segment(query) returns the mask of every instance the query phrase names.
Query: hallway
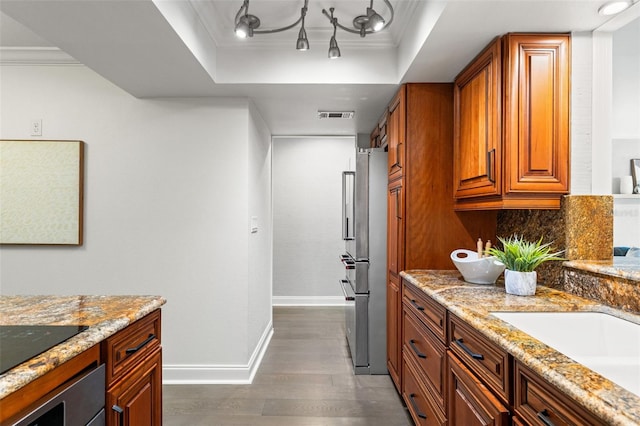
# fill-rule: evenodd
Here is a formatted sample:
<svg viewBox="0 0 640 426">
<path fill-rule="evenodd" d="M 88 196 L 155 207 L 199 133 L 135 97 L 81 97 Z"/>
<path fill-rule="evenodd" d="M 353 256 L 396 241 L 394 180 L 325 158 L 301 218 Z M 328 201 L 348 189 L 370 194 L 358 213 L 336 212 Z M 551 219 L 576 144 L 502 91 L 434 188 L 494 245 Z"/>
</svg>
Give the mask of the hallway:
<svg viewBox="0 0 640 426">
<path fill-rule="evenodd" d="M 164 385 L 164 425 L 171 426 L 221 425 L 322 426 L 403 426 L 413 424 L 388 376 L 353 376 L 344 333 L 344 314 L 342 307 L 274 307 L 274 335 L 252 385 Z"/>
</svg>

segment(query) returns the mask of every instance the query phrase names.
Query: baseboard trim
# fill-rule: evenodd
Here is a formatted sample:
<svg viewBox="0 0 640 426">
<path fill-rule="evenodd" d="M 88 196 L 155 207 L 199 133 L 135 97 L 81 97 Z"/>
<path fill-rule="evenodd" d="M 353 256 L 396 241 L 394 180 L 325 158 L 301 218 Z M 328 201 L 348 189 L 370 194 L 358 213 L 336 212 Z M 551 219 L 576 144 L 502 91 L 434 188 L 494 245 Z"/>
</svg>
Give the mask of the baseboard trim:
<svg viewBox="0 0 640 426">
<path fill-rule="evenodd" d="M 190 365 L 168 364 L 163 364 L 163 384 L 167 385 L 178 384 L 251 384 L 273 335 L 273 325 L 271 321 L 266 328 L 247 365 Z"/>
<path fill-rule="evenodd" d="M 272 296 L 272 306 L 345 306 L 345 300 L 343 296 Z"/>
</svg>

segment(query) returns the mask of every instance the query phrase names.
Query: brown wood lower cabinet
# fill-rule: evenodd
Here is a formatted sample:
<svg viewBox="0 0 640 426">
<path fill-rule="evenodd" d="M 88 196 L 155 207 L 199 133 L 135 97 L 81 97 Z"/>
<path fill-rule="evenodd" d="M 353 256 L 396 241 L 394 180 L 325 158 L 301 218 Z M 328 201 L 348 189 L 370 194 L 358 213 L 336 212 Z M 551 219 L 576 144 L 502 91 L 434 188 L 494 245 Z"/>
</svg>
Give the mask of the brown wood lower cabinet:
<svg viewBox="0 0 640 426">
<path fill-rule="evenodd" d="M 443 412 L 438 408 L 438 404 L 434 401 L 430 393 L 424 388 L 423 383 L 417 378 L 421 376 L 417 372 L 419 369 L 414 362 L 405 355 L 405 359 L 403 362 L 403 386 L 402 395 L 407 405 L 407 407 L 416 425 L 441 426 L 446 425 L 446 418 Z"/>
<path fill-rule="evenodd" d="M 564 426 L 577 425 L 601 425 L 605 424 L 586 411 L 543 379 L 516 361 L 515 366 L 515 387 L 514 410 L 521 419 L 523 424 Z"/>
<path fill-rule="evenodd" d="M 396 282 L 396 278 L 390 275 L 387 282 L 387 368 L 396 388 L 401 392 L 400 381 L 400 377 L 402 366 L 401 337 L 401 320 L 402 304 L 400 284 Z"/>
<path fill-rule="evenodd" d="M 514 358 L 504 349 L 488 339 L 482 332 L 451 312 L 409 281 L 402 279 L 402 396 L 415 423 L 421 425 L 472 426 L 476 425 L 559 426 L 606 425 L 602 421 L 560 390 Z"/>
<path fill-rule="evenodd" d="M 103 359 L 107 366 L 106 425 L 111 426 L 162 426 L 162 382 L 161 343 L 161 317 L 160 310 L 156 310 L 105 340 L 102 344 Z"/>
<path fill-rule="evenodd" d="M 162 416 L 161 371 L 162 367 L 161 358 L 161 351 L 159 348 L 107 391 L 107 409 L 111 411 L 107 425 L 112 426 L 158 426 L 162 424 Z"/>
<path fill-rule="evenodd" d="M 467 368 L 458 359 L 455 355 L 449 352 L 448 357 L 448 417 L 449 425 L 469 426 L 480 425 L 508 425 L 510 421 L 509 416 L 509 411 L 491 391 Z"/>
</svg>

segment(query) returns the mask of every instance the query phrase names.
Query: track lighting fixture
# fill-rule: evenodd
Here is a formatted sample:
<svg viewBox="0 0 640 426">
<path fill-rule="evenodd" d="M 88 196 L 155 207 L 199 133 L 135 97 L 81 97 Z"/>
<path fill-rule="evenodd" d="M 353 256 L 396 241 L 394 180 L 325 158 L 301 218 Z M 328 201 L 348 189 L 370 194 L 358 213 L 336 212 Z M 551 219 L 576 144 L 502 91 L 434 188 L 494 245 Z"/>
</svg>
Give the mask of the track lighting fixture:
<svg viewBox="0 0 640 426">
<path fill-rule="evenodd" d="M 337 19 L 333 16 L 334 10 L 333 6 L 330 10 L 330 16 L 331 22 L 333 26 L 333 34 L 330 40 L 328 55 L 329 59 L 335 59 L 341 56 L 340 50 L 337 43 L 336 37 L 337 23 Z"/>
<path fill-rule="evenodd" d="M 335 8 L 330 8 L 330 13 L 323 9 L 322 12 L 329 20 L 334 29 L 330 41 L 328 56 L 332 59 L 340 57 L 341 55 L 336 38 L 336 32 L 338 27 L 345 31 L 358 34 L 362 37 L 372 33 L 377 32 L 389 26 L 393 20 L 394 16 L 394 10 L 389 0 L 383 0 L 389 11 L 390 15 L 387 21 L 373 8 L 374 0 L 370 0 L 369 7 L 366 8 L 365 14 L 357 16 L 353 19 L 353 29 L 340 24 L 334 14 Z M 258 17 L 249 13 L 249 0 L 243 0 L 243 4 L 236 14 L 235 21 L 235 34 L 241 38 L 250 38 L 257 34 L 267 34 L 285 31 L 293 28 L 301 24 L 296 43 L 296 49 L 302 51 L 309 50 L 309 43 L 305 27 L 305 18 L 307 13 L 309 0 L 305 0 L 298 19 L 293 23 L 284 27 L 272 29 L 259 29 L 261 22 Z"/>
<path fill-rule="evenodd" d="M 335 19 L 335 25 L 345 31 L 358 34 L 362 37 L 364 37 L 368 34 L 380 31 L 389 26 L 393 20 L 394 16 L 394 10 L 389 0 L 383 0 L 390 12 L 390 16 L 387 22 L 381 15 L 377 13 L 373 7 L 373 0 L 370 0 L 370 5 L 366 10 L 365 14 L 357 17 L 353 19 L 353 25 L 355 29 L 344 26 L 339 23 L 337 19 L 333 17 L 333 12 L 330 16 L 323 8 L 323 14 L 328 17 L 331 22 Z"/>
<path fill-rule="evenodd" d="M 284 27 L 271 29 L 258 30 L 261 23 L 260 19 L 256 16 L 249 13 L 249 0 L 244 0 L 242 5 L 235 17 L 235 34 L 240 38 L 249 38 L 256 34 L 270 34 L 285 31 L 293 28 L 301 22 L 301 26 L 296 44 L 296 49 L 303 51 L 309 49 L 309 44 L 304 26 L 306 13 L 308 8 L 308 0 L 304 0 L 304 4 L 301 10 L 300 17 L 293 23 Z"/>
</svg>

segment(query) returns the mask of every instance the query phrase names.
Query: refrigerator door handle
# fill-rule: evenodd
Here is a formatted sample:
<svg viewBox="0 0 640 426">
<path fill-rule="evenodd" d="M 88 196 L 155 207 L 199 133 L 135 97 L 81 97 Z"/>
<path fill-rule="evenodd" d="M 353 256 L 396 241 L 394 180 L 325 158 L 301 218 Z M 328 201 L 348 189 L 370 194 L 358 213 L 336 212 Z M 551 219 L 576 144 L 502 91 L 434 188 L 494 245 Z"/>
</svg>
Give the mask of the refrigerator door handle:
<svg viewBox="0 0 640 426">
<path fill-rule="evenodd" d="M 350 285 L 348 281 L 346 280 L 339 280 L 339 285 L 341 286 L 343 293 L 345 297 L 345 301 L 353 301 L 355 300 L 355 296 L 350 296 L 347 291 L 345 285 Z"/>
<path fill-rule="evenodd" d="M 355 224 L 354 215 L 354 198 L 355 172 L 349 171 L 343 171 L 342 176 L 342 240 L 354 240 L 354 228 Z"/>
</svg>

